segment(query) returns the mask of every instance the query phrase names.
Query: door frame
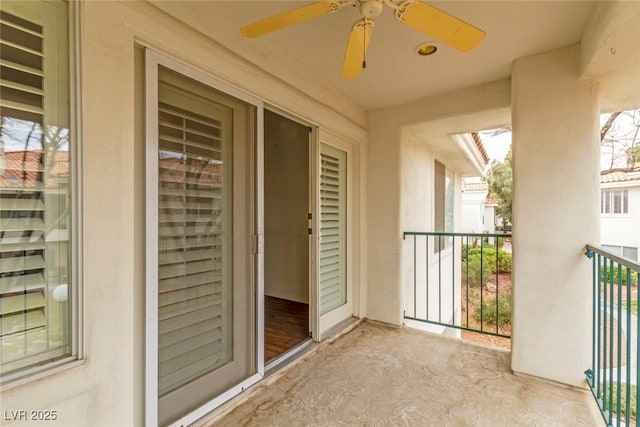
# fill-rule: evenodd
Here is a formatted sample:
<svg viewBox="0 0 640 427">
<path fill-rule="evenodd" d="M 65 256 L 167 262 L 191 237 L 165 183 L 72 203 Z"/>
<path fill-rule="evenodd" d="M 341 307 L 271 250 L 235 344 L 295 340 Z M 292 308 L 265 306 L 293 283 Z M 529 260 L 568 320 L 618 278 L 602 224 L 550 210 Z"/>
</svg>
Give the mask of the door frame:
<svg viewBox="0 0 640 427">
<path fill-rule="evenodd" d="M 319 248 L 317 242 L 319 242 L 319 158 L 320 154 L 319 131 L 318 125 L 271 104 L 265 103 L 264 109 L 312 129 L 309 135 L 309 157 L 308 161 L 309 187 L 308 191 L 309 203 L 309 211 L 312 217 L 309 221 L 309 226 L 312 230 L 312 234 L 309 240 L 309 278 L 308 282 L 309 290 L 309 328 L 312 340 L 320 342 L 319 305 L 319 284 L 318 279 L 319 273 L 318 260 Z M 264 155 L 263 158 L 262 169 L 261 194 L 264 199 Z M 264 227 L 264 200 L 263 201 L 260 216 Z M 262 141 L 262 151 L 264 154 L 264 141 Z M 262 357 L 264 354 L 264 348 L 262 348 Z M 260 315 L 264 318 L 264 312 Z"/>
<path fill-rule="evenodd" d="M 326 320 L 321 322 L 319 293 L 320 169 L 320 152 L 321 142 L 347 152 L 346 238 L 347 252 L 346 266 L 354 266 L 358 253 L 355 243 L 359 236 L 355 203 L 360 192 L 356 180 L 359 173 L 357 161 L 358 152 L 354 144 L 335 134 L 319 127 L 316 123 L 260 99 L 220 80 L 205 72 L 158 52 L 152 46 L 141 44 L 145 49 L 145 126 L 146 182 L 158 182 L 158 170 L 148 166 L 157 160 L 158 131 L 157 126 L 157 85 L 147 85 L 149 81 L 158 82 L 158 66 L 161 65 L 252 105 L 256 108 L 255 125 L 255 143 L 249 148 L 252 164 L 247 170 L 250 186 L 251 242 L 253 257 L 250 277 L 255 287 L 255 344 L 256 373 L 172 423 L 176 426 L 192 424 L 230 399 L 264 378 L 264 142 L 264 108 L 311 128 L 309 140 L 309 206 L 312 217 L 309 224 L 313 231 L 309 244 L 309 327 L 314 341 L 320 341 L 323 333 L 354 313 L 358 305 L 358 290 L 355 285 L 359 276 L 358 267 L 347 268 L 347 299 L 348 303 L 325 315 Z M 145 193 L 146 210 L 145 242 L 146 246 L 145 337 L 145 425 L 156 426 L 158 422 L 158 376 L 157 249 L 157 238 L 158 204 L 156 195 Z M 345 306 L 349 306 L 347 312 L 328 317 Z"/>
<path fill-rule="evenodd" d="M 253 166 L 248 168 L 249 197 L 252 201 L 248 207 L 251 226 L 253 260 L 249 260 L 251 272 L 249 276 L 255 287 L 255 302 L 256 306 L 252 308 L 256 316 L 254 328 L 256 373 L 172 423 L 177 426 L 191 424 L 264 377 L 264 327 L 263 323 L 264 305 L 264 267 L 263 234 L 264 230 L 263 211 L 264 204 L 263 193 L 264 152 L 263 147 L 263 118 L 264 104 L 261 100 L 200 71 L 151 49 L 145 48 L 145 113 L 146 189 L 150 183 L 158 183 L 157 157 L 158 145 L 158 67 L 162 66 L 193 79 L 254 106 L 256 110 L 254 146 L 247 147 Z M 146 247 L 145 260 L 146 287 L 145 292 L 145 425 L 156 426 L 158 422 L 158 290 L 158 207 L 157 192 L 147 191 L 145 198 L 146 219 L 145 240 Z"/>
<path fill-rule="evenodd" d="M 318 212 L 318 222 L 317 226 L 319 231 L 320 182 L 320 149 L 323 144 L 344 152 L 346 156 L 346 183 L 345 187 L 346 193 L 345 204 L 346 214 L 345 219 L 346 233 L 346 259 L 345 263 L 346 273 L 346 294 L 347 302 L 324 315 L 320 315 L 320 303 L 319 294 L 320 272 L 318 267 L 316 281 L 318 284 L 318 297 L 316 310 L 318 314 L 318 340 L 323 339 L 323 335 L 341 322 L 353 316 L 355 307 L 357 307 L 356 299 L 356 292 L 354 288 L 356 281 L 357 269 L 351 266 L 356 266 L 355 231 L 356 226 L 354 212 L 357 190 L 355 179 L 356 174 L 354 156 L 354 146 L 344 139 L 326 130 L 322 130 L 318 139 L 316 169 L 316 188 Z M 316 254 L 320 253 L 320 237 L 318 232 L 315 240 Z"/>
</svg>

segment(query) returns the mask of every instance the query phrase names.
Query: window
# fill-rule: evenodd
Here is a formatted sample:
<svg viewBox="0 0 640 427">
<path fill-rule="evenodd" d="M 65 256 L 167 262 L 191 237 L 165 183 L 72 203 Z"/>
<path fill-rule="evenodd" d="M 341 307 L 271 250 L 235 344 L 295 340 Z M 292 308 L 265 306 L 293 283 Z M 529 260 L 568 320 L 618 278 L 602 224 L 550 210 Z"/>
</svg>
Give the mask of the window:
<svg viewBox="0 0 640 427">
<path fill-rule="evenodd" d="M 68 7 L 65 1 L 43 1 L 23 2 L 2 0 L 0 8 L 0 228 L 0 375 L 6 375 L 70 355 L 72 341 L 70 307 L 68 296 L 72 296 L 70 278 L 70 181 L 69 96 Z"/>
<path fill-rule="evenodd" d="M 629 197 L 628 190 L 601 190 L 601 214 L 629 214 Z"/>
<path fill-rule="evenodd" d="M 454 205 L 454 173 L 446 168 L 443 164 L 435 159 L 434 166 L 434 231 L 453 233 Z M 439 243 L 434 244 L 434 251 L 437 252 L 442 249 L 449 247 L 452 242 L 452 237 L 442 238 Z"/>
<path fill-rule="evenodd" d="M 638 260 L 638 248 L 632 247 L 628 247 L 624 246 L 623 249 L 623 257 L 625 257 L 633 260 L 636 261 Z"/>
<path fill-rule="evenodd" d="M 613 245 L 604 245 L 603 243 L 602 248 L 614 253 L 621 255 L 626 258 L 636 261 L 638 260 L 638 248 L 636 247 L 621 246 Z"/>
</svg>

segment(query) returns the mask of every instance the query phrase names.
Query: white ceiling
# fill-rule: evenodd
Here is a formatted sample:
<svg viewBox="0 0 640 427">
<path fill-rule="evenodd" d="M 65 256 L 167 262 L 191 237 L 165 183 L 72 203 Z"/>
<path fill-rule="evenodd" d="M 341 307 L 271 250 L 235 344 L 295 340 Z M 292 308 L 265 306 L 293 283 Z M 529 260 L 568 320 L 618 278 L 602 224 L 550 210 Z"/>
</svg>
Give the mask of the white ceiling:
<svg viewBox="0 0 640 427">
<path fill-rule="evenodd" d="M 393 106 L 438 94 L 503 79 L 510 76 L 511 64 L 515 59 L 567 46 L 579 42 L 594 3 L 578 1 L 434 1 L 429 3 L 484 30 L 487 34 L 480 46 L 470 52 L 464 53 L 443 45 L 433 57 L 420 57 L 414 53 L 414 47 L 430 39 L 421 33 L 403 25 L 393 17 L 393 11 L 387 7 L 375 22 L 375 28 L 367 57 L 367 67 L 358 78 L 342 81 L 340 74 L 346 41 L 352 25 L 360 16 L 357 8 L 347 6 L 332 14 L 288 27 L 247 42 L 258 48 L 269 45 L 269 54 L 278 53 L 272 60 L 289 61 L 297 68 L 301 67 L 321 84 L 333 87 L 342 92 L 366 110 L 370 110 Z M 217 3 L 239 27 L 306 3 L 297 1 L 226 1 Z"/>
</svg>

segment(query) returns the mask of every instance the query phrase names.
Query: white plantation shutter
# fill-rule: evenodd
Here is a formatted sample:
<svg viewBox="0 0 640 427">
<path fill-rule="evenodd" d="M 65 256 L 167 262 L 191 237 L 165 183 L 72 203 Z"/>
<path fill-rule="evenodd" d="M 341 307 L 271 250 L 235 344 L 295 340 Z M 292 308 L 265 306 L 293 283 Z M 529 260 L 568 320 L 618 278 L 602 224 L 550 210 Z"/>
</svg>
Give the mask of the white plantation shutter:
<svg viewBox="0 0 640 427">
<path fill-rule="evenodd" d="M 24 341 L 26 331 L 45 330 L 45 283 L 46 272 L 44 258 L 44 215 L 42 129 L 44 111 L 43 104 L 43 41 L 42 26 L 22 19 L 5 11 L 0 12 L 2 61 L 2 78 L 0 82 L 2 93 L 0 100 L 3 134 L 2 148 L 10 143 L 11 131 L 10 126 L 16 127 L 18 120 L 23 121 L 31 133 L 31 141 L 24 140 L 24 150 L 18 151 L 19 146 L 10 152 L 5 149 L 2 154 L 2 177 L 0 207 L 0 232 L 2 236 L 0 250 L 0 299 L 2 316 L 0 321 L 3 347 L 19 347 Z M 12 357 L 3 356 L 4 362 Z"/>
<path fill-rule="evenodd" d="M 68 187 L 69 159 L 68 132 L 67 55 L 66 2 L 21 2 L 3 1 L 0 12 L 0 280 L 0 357 L 2 374 L 63 355 L 68 349 L 68 318 L 65 312 L 68 307 L 52 300 L 52 291 L 57 285 L 68 285 Z"/>
<path fill-rule="evenodd" d="M 321 149 L 320 196 L 320 312 L 324 314 L 346 303 L 346 214 L 346 153 L 335 148 L 322 144 Z"/>
<path fill-rule="evenodd" d="M 230 151 L 232 110 L 202 96 L 170 84 L 172 74 L 161 71 L 159 91 L 159 139 L 158 262 L 158 332 L 159 396 L 163 395 L 229 362 L 232 356 L 230 271 L 231 259 L 231 200 L 229 191 L 231 184 Z"/>
</svg>

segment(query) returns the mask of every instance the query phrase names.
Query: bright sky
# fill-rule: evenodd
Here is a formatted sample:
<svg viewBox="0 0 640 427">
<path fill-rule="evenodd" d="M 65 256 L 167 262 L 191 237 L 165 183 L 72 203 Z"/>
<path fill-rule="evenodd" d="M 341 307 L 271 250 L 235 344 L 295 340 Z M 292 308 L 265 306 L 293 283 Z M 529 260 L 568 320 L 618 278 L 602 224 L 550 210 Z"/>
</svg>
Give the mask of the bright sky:
<svg viewBox="0 0 640 427">
<path fill-rule="evenodd" d="M 503 133 L 492 137 L 488 131 L 479 132 L 488 155 L 491 160 L 503 161 L 508 151 L 511 144 L 511 132 Z M 638 123 L 634 123 L 634 119 L 638 120 L 640 115 L 622 114 L 616 120 L 608 136 L 613 137 L 614 135 L 627 144 L 621 144 L 622 149 L 626 148 L 630 143 L 629 139 Z M 611 155 L 610 148 L 603 146 L 601 152 L 601 161 L 603 169 L 607 168 L 610 162 Z M 604 125 L 611 114 L 602 114 L 600 117 L 600 126 Z M 624 156 L 619 156 L 620 158 L 616 163 L 615 167 L 624 167 Z"/>
<path fill-rule="evenodd" d="M 507 154 L 511 143 L 511 132 L 502 133 L 496 136 L 490 136 L 488 132 L 483 131 L 479 133 L 488 155 L 491 160 L 503 161 Z"/>
<path fill-rule="evenodd" d="M 626 151 L 639 136 L 638 131 L 638 126 L 640 126 L 640 110 L 636 111 L 630 110 L 624 112 L 617 117 L 613 125 L 609 130 L 605 138 L 605 143 L 601 145 L 601 170 L 608 169 L 611 165 L 611 156 L 614 154 L 616 158 L 613 163 L 614 168 L 626 167 Z M 600 116 L 600 127 L 602 127 L 611 115 L 607 113 Z M 615 148 L 613 153 L 611 144 L 606 142 L 612 139 L 617 141 Z"/>
</svg>

